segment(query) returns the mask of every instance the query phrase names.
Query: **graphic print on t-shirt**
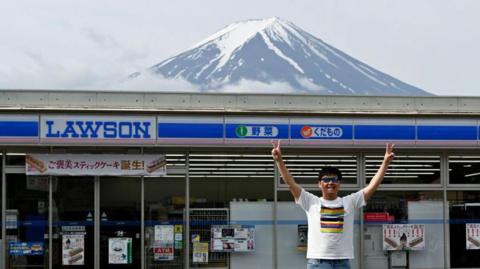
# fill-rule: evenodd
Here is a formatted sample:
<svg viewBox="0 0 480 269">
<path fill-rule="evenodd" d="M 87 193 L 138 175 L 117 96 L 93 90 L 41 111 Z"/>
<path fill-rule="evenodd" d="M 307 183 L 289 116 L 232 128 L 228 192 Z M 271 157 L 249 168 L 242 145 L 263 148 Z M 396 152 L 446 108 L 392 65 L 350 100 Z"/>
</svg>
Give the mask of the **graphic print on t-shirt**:
<svg viewBox="0 0 480 269">
<path fill-rule="evenodd" d="M 345 211 L 343 206 L 337 207 L 330 207 L 322 205 L 321 208 L 320 214 L 321 220 L 321 232 L 324 233 L 343 233 L 343 225 L 344 221 Z"/>
</svg>

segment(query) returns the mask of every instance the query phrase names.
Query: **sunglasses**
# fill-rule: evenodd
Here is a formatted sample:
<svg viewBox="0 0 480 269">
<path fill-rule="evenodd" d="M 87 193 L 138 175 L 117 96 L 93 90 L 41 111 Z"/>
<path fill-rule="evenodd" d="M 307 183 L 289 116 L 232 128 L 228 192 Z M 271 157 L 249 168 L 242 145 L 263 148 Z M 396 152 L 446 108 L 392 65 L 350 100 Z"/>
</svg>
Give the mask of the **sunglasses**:
<svg viewBox="0 0 480 269">
<path fill-rule="evenodd" d="M 339 182 L 339 180 L 337 176 L 333 177 L 329 177 L 325 176 L 321 178 L 321 182 L 322 181 L 326 183 L 331 183 L 329 182 L 335 183 Z"/>
</svg>

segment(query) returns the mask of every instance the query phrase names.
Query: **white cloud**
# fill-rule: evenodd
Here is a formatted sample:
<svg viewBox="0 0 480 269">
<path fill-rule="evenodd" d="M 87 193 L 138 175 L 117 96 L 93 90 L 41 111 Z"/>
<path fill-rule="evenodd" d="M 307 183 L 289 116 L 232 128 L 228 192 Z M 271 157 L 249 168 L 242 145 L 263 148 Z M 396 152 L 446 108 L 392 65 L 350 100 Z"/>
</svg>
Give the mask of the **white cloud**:
<svg viewBox="0 0 480 269">
<path fill-rule="evenodd" d="M 104 88 L 110 90 L 133 91 L 144 91 L 179 92 L 196 92 L 200 91 L 198 86 L 196 86 L 181 78 L 177 79 L 170 79 L 164 78 L 160 75 L 156 75 L 146 72 L 134 78 L 122 81 L 116 82 Z"/>
<path fill-rule="evenodd" d="M 258 81 L 244 80 L 244 79 L 232 85 L 226 85 L 217 89 L 207 90 L 210 92 L 233 93 L 294 93 L 299 92 L 294 89 L 287 83 L 280 82 L 264 83 Z"/>
</svg>

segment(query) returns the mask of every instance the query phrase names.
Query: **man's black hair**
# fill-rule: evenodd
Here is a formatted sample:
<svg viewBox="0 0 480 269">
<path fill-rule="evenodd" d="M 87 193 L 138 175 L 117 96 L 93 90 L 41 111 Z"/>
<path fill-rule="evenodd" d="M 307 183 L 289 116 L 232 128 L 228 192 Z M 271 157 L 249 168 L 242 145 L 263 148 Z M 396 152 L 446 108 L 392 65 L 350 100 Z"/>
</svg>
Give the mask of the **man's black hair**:
<svg viewBox="0 0 480 269">
<path fill-rule="evenodd" d="M 342 174 L 340 170 L 336 167 L 330 166 L 326 167 L 324 167 L 319 173 L 318 181 L 319 179 L 320 181 L 322 177 L 326 175 L 330 175 L 333 174 L 337 176 L 340 181 L 342 180 Z"/>
</svg>

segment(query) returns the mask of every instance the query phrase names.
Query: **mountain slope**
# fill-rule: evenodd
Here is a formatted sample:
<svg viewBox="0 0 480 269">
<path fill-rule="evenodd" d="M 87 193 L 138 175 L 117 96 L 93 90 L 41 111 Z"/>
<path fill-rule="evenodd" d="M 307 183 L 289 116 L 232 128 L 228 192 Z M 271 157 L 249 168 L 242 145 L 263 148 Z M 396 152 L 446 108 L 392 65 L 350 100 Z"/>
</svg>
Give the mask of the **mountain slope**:
<svg viewBox="0 0 480 269">
<path fill-rule="evenodd" d="M 184 52 L 149 68 L 146 72 L 168 78 L 182 78 L 204 90 L 220 89 L 227 85 L 234 85 L 242 81 L 255 81 L 265 83 L 282 82 L 299 92 L 312 92 L 326 94 L 371 95 L 430 95 L 429 93 L 398 80 L 355 59 L 308 33 L 291 23 L 275 17 L 262 20 L 253 20 L 235 23 L 226 27 Z M 131 75 L 131 79 L 141 78 L 142 74 L 138 72 Z"/>
</svg>

